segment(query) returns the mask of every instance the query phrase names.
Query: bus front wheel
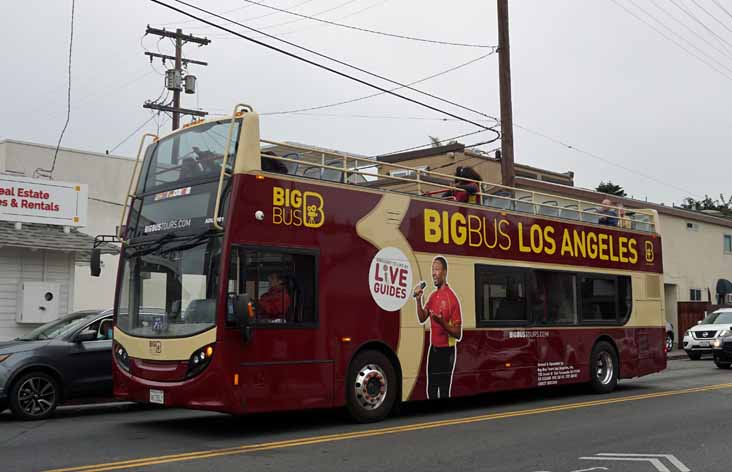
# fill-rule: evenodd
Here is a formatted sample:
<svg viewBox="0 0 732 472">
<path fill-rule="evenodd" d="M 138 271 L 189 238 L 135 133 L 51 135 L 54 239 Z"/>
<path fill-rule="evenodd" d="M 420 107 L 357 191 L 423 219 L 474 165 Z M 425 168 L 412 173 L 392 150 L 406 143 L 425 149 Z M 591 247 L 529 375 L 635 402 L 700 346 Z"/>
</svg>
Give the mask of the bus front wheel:
<svg viewBox="0 0 732 472">
<path fill-rule="evenodd" d="M 594 345 L 592 352 L 590 362 L 591 387 L 594 392 L 601 394 L 608 393 L 614 390 L 618 382 L 619 366 L 619 362 L 617 353 L 614 347 L 609 343 L 605 341 L 600 341 Z"/>
<path fill-rule="evenodd" d="M 385 355 L 377 351 L 364 351 L 356 356 L 351 363 L 346 383 L 347 409 L 351 417 L 355 420 L 362 423 L 379 421 L 385 418 L 392 409 L 396 401 L 397 391 L 397 377 L 393 365 Z"/>
</svg>

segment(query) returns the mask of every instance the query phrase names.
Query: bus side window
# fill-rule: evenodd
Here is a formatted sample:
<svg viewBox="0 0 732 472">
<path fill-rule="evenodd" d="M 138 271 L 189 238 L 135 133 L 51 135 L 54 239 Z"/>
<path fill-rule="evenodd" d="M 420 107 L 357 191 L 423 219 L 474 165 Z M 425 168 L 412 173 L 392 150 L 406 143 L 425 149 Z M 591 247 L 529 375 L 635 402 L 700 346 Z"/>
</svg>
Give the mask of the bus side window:
<svg viewBox="0 0 732 472">
<path fill-rule="evenodd" d="M 242 248 L 238 252 L 233 250 L 229 287 L 229 293 L 248 294 L 255 308 L 255 322 L 261 326 L 288 324 L 313 324 L 317 323 L 316 294 L 317 275 L 316 266 L 316 255 L 312 253 L 292 252 L 286 251 Z"/>
<path fill-rule="evenodd" d="M 477 299 L 477 326 L 489 326 L 493 324 L 510 325 L 526 325 L 528 321 L 527 312 L 526 287 L 526 271 L 522 269 L 510 269 L 486 266 L 476 266 L 476 274 L 478 282 L 476 295 Z"/>
</svg>

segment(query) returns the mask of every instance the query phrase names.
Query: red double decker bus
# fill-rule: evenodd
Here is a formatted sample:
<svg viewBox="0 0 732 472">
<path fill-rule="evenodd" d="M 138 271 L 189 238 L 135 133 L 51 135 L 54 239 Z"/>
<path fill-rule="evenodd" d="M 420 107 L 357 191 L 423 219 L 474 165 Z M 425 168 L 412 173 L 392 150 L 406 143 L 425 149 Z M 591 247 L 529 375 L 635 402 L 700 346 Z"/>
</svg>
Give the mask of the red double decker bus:
<svg viewBox="0 0 732 472">
<path fill-rule="evenodd" d="M 594 204 L 462 178 L 475 186 L 473 203 L 461 203 L 445 196 L 464 190 L 460 178 L 346 155 L 260 140 L 258 114 L 244 106 L 229 119 L 196 123 L 148 145 L 130 192 L 118 280 L 114 342 L 114 395 L 120 399 L 240 414 L 269 411 L 345 406 L 357 421 L 382 420 L 399 401 L 466 396 L 486 392 L 588 382 L 598 393 L 614 390 L 618 379 L 645 375 L 665 369 L 661 244 L 656 213 L 640 211 L 627 217 L 601 215 Z"/>
</svg>

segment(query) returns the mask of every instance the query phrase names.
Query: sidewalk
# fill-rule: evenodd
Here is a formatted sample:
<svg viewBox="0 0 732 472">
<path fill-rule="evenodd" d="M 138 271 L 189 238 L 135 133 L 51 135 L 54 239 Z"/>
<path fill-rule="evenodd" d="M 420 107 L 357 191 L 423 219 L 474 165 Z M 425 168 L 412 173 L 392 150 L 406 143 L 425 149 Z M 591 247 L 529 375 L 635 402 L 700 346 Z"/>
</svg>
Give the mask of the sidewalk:
<svg viewBox="0 0 732 472">
<path fill-rule="evenodd" d="M 688 355 L 686 353 L 683 349 L 675 349 L 667 353 L 667 359 L 669 360 L 688 359 Z"/>
</svg>

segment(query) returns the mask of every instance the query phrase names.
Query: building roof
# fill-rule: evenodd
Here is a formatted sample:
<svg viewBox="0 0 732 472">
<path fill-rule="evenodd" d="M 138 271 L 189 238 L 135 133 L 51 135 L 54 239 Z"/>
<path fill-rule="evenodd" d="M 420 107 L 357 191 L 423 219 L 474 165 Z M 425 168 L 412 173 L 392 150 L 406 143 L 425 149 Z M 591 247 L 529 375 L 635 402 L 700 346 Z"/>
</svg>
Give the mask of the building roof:
<svg viewBox="0 0 732 472">
<path fill-rule="evenodd" d="M 377 161 L 393 164 L 415 159 L 445 154 L 449 152 L 463 152 L 465 148 L 464 144 L 456 143 L 452 143 L 450 144 L 432 147 L 405 152 L 378 156 Z"/>
<path fill-rule="evenodd" d="M 608 198 L 612 200 L 615 204 L 622 203 L 626 208 L 645 209 L 650 209 L 658 211 L 659 213 L 689 220 L 702 222 L 732 228 L 732 219 L 717 217 L 704 213 L 685 209 L 673 206 L 668 206 L 660 204 L 623 197 L 613 196 L 592 190 L 558 184 L 530 179 L 516 177 L 516 187 L 539 192 L 544 192 L 555 195 L 571 197 L 592 202 L 601 203 L 603 199 Z"/>
<path fill-rule="evenodd" d="M 56 251 L 75 253 L 78 260 L 88 260 L 90 252 L 94 245 L 94 237 L 72 228 L 67 234 L 61 226 L 39 224 L 23 223 L 20 230 L 15 229 L 15 223 L 6 221 L 0 221 L 0 247 L 10 247 Z M 115 246 L 108 244 L 99 246 L 103 254 L 118 254 L 119 250 Z"/>
</svg>

